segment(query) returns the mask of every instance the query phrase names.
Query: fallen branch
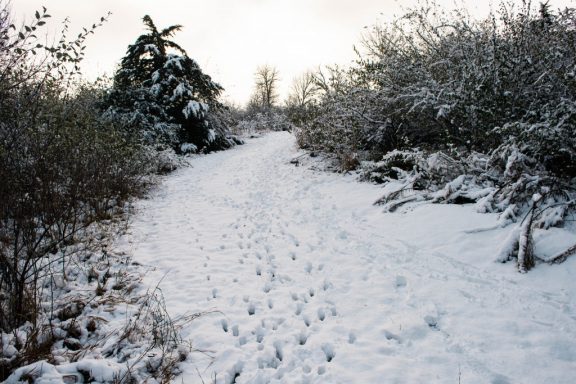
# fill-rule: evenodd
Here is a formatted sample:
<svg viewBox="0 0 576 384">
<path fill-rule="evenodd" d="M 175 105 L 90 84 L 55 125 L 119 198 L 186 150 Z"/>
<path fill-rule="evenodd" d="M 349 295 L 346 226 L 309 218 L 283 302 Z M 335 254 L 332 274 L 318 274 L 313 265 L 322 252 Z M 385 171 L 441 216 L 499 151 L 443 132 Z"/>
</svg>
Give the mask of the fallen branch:
<svg viewBox="0 0 576 384">
<path fill-rule="evenodd" d="M 534 209 L 532 208 L 529 212 L 527 216 L 522 224 L 520 231 L 518 253 L 517 259 L 518 269 L 520 273 L 525 273 L 535 266 L 534 255 L 534 247 L 532 233 L 532 225 L 534 217 Z"/>
<path fill-rule="evenodd" d="M 545 261 L 550 264 L 558 264 L 563 262 L 570 256 L 574 254 L 576 254 L 576 244 L 562 252 L 546 260 Z"/>
</svg>

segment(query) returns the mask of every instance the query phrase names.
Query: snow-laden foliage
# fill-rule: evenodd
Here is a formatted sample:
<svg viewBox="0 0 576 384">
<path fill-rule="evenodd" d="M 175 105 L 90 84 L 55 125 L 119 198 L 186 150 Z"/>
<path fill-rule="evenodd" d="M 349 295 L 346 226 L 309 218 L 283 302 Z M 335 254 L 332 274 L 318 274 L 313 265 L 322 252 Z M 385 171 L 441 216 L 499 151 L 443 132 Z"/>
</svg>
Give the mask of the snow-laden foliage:
<svg viewBox="0 0 576 384">
<path fill-rule="evenodd" d="M 182 28 L 178 24 L 159 31 L 149 16 L 145 16 L 143 20 L 148 30 L 147 34 L 142 35 L 129 47 L 114 78 L 114 84 L 105 103 L 108 107 L 106 114 L 110 119 L 121 122 L 130 130 L 139 134 L 143 143 L 154 146 L 168 146 L 178 151 L 226 149 L 236 143 L 229 136 L 228 127 L 218 120 L 225 108 L 218 100 L 223 88 L 202 71 L 197 63 L 187 55 L 183 49 L 168 38 Z"/>
<path fill-rule="evenodd" d="M 78 76 L 85 46 L 85 40 L 105 19 L 71 40 L 67 39 L 68 21 L 53 45 L 43 45 L 51 38 L 38 38 L 50 17 L 45 8 L 35 13 L 33 21 L 23 24 L 20 29 L 11 24 L 7 2 L 0 1 L 0 382 L 14 373 L 9 382 L 31 382 L 44 373 L 56 382 L 68 382 L 73 377 L 77 382 L 102 381 L 114 382 L 127 367 L 117 361 L 91 360 L 114 357 L 132 348 L 133 361 L 147 364 L 141 355 L 159 346 L 148 334 L 140 334 L 137 348 L 133 345 L 112 352 L 95 350 L 114 338 L 113 330 L 103 328 L 113 317 L 98 313 L 103 306 L 127 305 L 139 277 L 136 266 L 128 267 L 125 258 L 108 257 L 109 240 L 122 229 L 129 200 L 145 191 L 149 181 L 149 173 L 171 170 L 175 166 L 173 152 L 150 153 L 116 121 L 100 114 L 101 98 L 107 89 L 100 84 L 84 84 Z M 172 375 L 170 367 L 154 357 L 153 369 L 145 377 Z M 165 362 L 180 359 L 173 342 L 162 346 L 168 358 Z M 155 324 L 149 316 L 141 320 L 142 328 Z M 140 298 L 152 299 L 141 292 Z M 31 367 L 17 369 L 32 362 Z M 69 363 L 67 367 L 55 365 Z M 152 372 L 157 368 L 165 371 Z"/>
<path fill-rule="evenodd" d="M 266 112 L 259 112 L 252 114 L 248 113 L 239 120 L 235 128 L 235 131 L 243 135 L 250 135 L 263 132 L 276 131 L 288 131 L 292 129 L 292 125 L 285 114 L 280 110 L 273 109 Z"/>
<path fill-rule="evenodd" d="M 449 145 L 485 152 L 496 149 L 512 135 L 528 144 L 549 169 L 574 160 L 574 140 L 570 130 L 574 125 L 573 115 L 575 95 L 574 77 L 576 53 L 576 35 L 573 29 L 574 9 L 553 13 L 545 6 L 537 13 L 527 4 L 518 12 L 513 12 L 512 7 L 503 5 L 501 10 L 486 20 L 471 20 L 462 10 L 446 14 L 433 4 L 427 3 L 387 25 L 373 27 L 364 39 L 364 47 L 355 66 L 346 70 L 331 68 L 327 74 L 316 73 L 317 85 L 324 91 L 316 118 L 303 125 L 301 144 L 331 150 L 338 146 L 354 152 L 368 151 L 368 156 L 376 158 L 391 150 L 417 146 L 439 148 Z"/>
<path fill-rule="evenodd" d="M 505 262 L 516 256 L 520 272 L 525 272 L 533 266 L 535 258 L 545 262 L 557 262 L 566 258 L 565 253 L 555 257 L 541 257 L 532 253 L 531 235 L 534 229 L 546 229 L 562 224 L 566 216 L 571 215 L 576 207 L 576 192 L 573 185 L 549 172 L 534 159 L 528 157 L 515 148 L 509 148 L 510 152 L 501 157 L 489 156 L 474 152 L 465 157 L 456 153 L 448 154 L 444 152 L 428 152 L 419 150 L 391 151 L 378 162 L 365 161 L 360 164 L 361 176 L 365 180 L 381 183 L 391 183 L 394 187 L 387 188 L 387 192 L 375 203 L 383 206 L 385 211 L 392 212 L 407 203 L 422 201 L 437 203 L 466 204 L 474 204 L 479 213 L 500 212 L 499 226 L 516 225 L 517 229 L 512 232 L 510 239 L 506 240 L 495 260 Z"/>
<path fill-rule="evenodd" d="M 388 24 L 374 26 L 365 37 L 356 64 L 346 70 L 336 67 L 316 73 L 315 82 L 320 92 L 312 114 L 295 130 L 301 147 L 336 154 L 344 170 L 353 169 L 364 161 L 371 161 L 369 177 L 377 181 L 398 177 L 406 181 L 407 190 L 424 190 L 431 200 L 466 202 L 482 199 L 484 211 L 512 212 L 520 221 L 529 211 L 542 210 L 542 214 L 535 215 L 527 227 L 558 225 L 573 207 L 576 170 L 576 85 L 575 81 L 576 45 L 576 11 L 572 8 L 553 10 L 546 4 L 535 7 L 527 0 L 517 4 L 511 1 L 502 3 L 499 9 L 484 20 L 473 20 L 464 10 L 444 11 L 433 2 L 425 2 Z M 493 191 L 486 195 L 464 192 L 469 186 L 472 190 Z M 432 156 L 443 162 L 440 167 L 429 167 Z M 409 169 L 396 166 L 397 161 L 413 163 Z M 395 197 L 407 198 L 405 190 Z"/>
</svg>

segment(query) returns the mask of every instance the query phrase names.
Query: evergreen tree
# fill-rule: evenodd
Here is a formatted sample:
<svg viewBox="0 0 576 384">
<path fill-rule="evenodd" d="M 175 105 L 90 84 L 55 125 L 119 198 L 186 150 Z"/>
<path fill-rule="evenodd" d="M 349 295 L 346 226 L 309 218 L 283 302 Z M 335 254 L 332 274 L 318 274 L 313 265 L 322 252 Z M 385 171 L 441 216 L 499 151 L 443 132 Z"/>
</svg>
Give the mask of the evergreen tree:
<svg viewBox="0 0 576 384">
<path fill-rule="evenodd" d="M 123 119 L 124 124 L 140 133 L 145 143 L 169 145 L 178 150 L 184 151 L 198 149 L 212 150 L 232 146 L 232 141 L 226 137 L 228 133 L 219 125 L 211 124 L 208 115 L 210 110 L 217 111 L 224 108 L 218 100 L 223 88 L 202 71 L 198 64 L 188 56 L 185 50 L 169 39 L 183 27 L 175 25 L 159 30 L 147 14 L 143 19 L 147 32 L 137 38 L 136 42 L 128 47 L 127 53 L 114 77 L 114 85 L 108 99 L 110 117 Z"/>
</svg>

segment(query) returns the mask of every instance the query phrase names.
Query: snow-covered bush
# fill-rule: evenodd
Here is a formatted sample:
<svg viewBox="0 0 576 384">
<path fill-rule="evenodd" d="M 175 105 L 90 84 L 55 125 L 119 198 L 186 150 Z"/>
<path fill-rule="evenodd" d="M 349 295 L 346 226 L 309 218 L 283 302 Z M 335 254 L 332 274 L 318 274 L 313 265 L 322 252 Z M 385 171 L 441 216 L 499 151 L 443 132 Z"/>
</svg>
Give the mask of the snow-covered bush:
<svg viewBox="0 0 576 384">
<path fill-rule="evenodd" d="M 385 194 L 375 203 L 383 206 L 385 211 L 392 212 L 404 204 L 416 201 L 429 201 L 435 203 L 467 204 L 474 203 L 479 213 L 496 212 L 500 214 L 500 226 L 513 225 L 517 227 L 502 248 L 501 254 L 497 255 L 496 260 L 504 262 L 516 257 L 520 271 L 525 272 L 533 267 L 538 255 L 533 254 L 531 240 L 533 229 L 545 229 L 563 224 L 565 218 L 575 212 L 576 204 L 576 186 L 573 181 L 560 178 L 548 171 L 537 160 L 522 153 L 517 147 L 510 146 L 490 156 L 472 152 L 469 156 L 452 156 L 443 152 L 430 152 L 418 150 L 402 151 L 391 151 L 381 161 L 375 162 L 366 161 L 360 165 L 361 177 L 365 180 L 381 183 L 390 183 Z M 563 253 L 555 257 L 540 260 L 547 262 L 563 261 L 570 253 Z"/>
<path fill-rule="evenodd" d="M 502 2 L 499 9 L 484 20 L 474 20 L 463 10 L 445 11 L 432 1 L 425 1 L 389 24 L 374 26 L 365 37 L 356 64 L 346 70 L 336 67 L 315 73 L 315 83 L 320 90 L 313 117 L 303 122 L 295 131 L 300 147 L 336 154 L 344 169 L 360 164 L 365 178 L 380 182 L 401 179 L 400 189 L 379 201 L 395 209 L 400 201 L 424 199 L 440 202 L 478 202 L 480 211 L 500 212 L 512 221 L 528 217 L 522 230 L 524 255 L 529 247 L 529 233 L 534 228 L 561 224 L 564 217 L 573 211 L 576 169 L 576 50 L 576 9 L 553 10 L 545 3 L 535 8 L 530 1 Z M 529 269 L 529 262 L 521 270 Z"/>
<path fill-rule="evenodd" d="M 235 127 L 235 131 L 243 135 L 249 135 L 257 133 L 273 131 L 288 131 L 292 130 L 292 125 L 286 115 L 279 109 L 273 109 L 265 112 L 245 113 L 240 119 Z"/>
<path fill-rule="evenodd" d="M 550 171 L 559 165 L 573 163 L 574 144 L 570 132 L 574 125 L 573 111 L 576 98 L 575 76 L 576 48 L 576 34 L 573 29 L 576 16 L 573 9 L 553 12 L 545 4 L 537 11 L 527 2 L 523 2 L 518 11 L 509 3 L 503 4 L 500 10 L 485 20 L 473 20 L 463 11 L 445 12 L 432 2 L 426 2 L 389 24 L 374 26 L 364 38 L 364 47 L 355 66 L 345 70 L 334 68 L 316 75 L 317 86 L 322 90 L 315 118 L 301 126 L 298 136 L 301 145 L 323 150 L 355 152 L 363 159 L 376 160 L 390 150 L 417 147 L 443 150 L 453 146 L 488 153 L 509 140 L 511 134 L 531 149 Z"/>
<path fill-rule="evenodd" d="M 114 124 L 100 115 L 98 106 L 103 89 L 95 85 L 84 84 L 79 81 L 78 68 L 83 56 L 85 39 L 99 24 L 69 41 L 66 36 L 68 21 L 53 45 L 43 45 L 45 39 L 37 37 L 50 16 L 45 9 L 34 14 L 35 18 L 18 29 L 11 25 L 6 4 L 0 0 L 0 331 L 8 334 L 22 326 L 29 328 L 28 337 L 18 338 L 11 351 L 1 339 L 0 380 L 4 380 L 14 367 L 28 359 L 39 358 L 50 353 L 50 338 L 45 338 L 43 319 L 54 316 L 45 300 L 51 297 L 53 283 L 66 280 L 69 276 L 63 272 L 72 255 L 102 233 L 93 230 L 94 223 L 110 219 L 123 211 L 127 199 L 142 192 L 145 187 L 144 162 L 140 146 Z M 10 352 L 7 360 L 5 351 Z"/>
</svg>

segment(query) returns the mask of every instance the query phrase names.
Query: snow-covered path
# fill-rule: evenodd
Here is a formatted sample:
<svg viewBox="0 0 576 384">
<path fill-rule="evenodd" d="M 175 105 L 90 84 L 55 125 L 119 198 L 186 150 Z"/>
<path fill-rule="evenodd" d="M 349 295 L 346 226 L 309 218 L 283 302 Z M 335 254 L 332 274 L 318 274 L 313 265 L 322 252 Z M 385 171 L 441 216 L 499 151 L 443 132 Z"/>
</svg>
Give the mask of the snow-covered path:
<svg viewBox="0 0 576 384">
<path fill-rule="evenodd" d="M 125 247 L 130 247 L 136 261 L 157 267 L 147 280 L 152 287 L 165 275 L 161 285 L 170 313 L 212 312 L 194 321 L 184 332 L 201 353 L 193 353 L 183 366 L 184 374 L 177 382 L 192 383 L 211 382 L 232 383 L 573 383 L 576 377 L 576 263 L 572 259 L 559 266 L 542 265 L 527 275 L 518 274 L 512 265 L 493 263 L 498 244 L 507 235 L 508 228 L 469 235 L 464 230 L 492 226 L 497 216 L 475 214 L 472 207 L 432 205 L 415 206 L 409 211 L 387 214 L 370 204 L 381 196 L 381 187 L 354 182 L 353 178 L 314 171 L 288 163 L 297 154 L 292 136 L 286 133 L 274 133 L 231 150 L 193 159 L 192 166 L 169 176 L 151 199 L 141 202 Z"/>
</svg>

